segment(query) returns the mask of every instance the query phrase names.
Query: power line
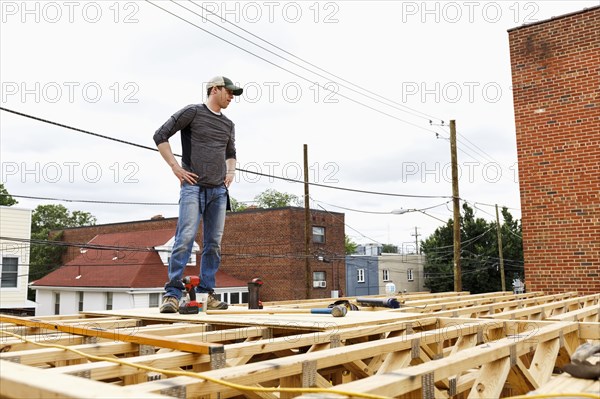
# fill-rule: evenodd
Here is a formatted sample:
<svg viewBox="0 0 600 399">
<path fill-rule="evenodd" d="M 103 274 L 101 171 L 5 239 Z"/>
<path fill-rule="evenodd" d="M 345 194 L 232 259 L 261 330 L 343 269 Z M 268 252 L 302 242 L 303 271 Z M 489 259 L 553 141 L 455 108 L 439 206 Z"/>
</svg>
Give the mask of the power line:
<svg viewBox="0 0 600 399">
<path fill-rule="evenodd" d="M 4 111 L 45 123 L 86 134 L 105 139 L 140 148 L 147 149 L 158 152 L 157 148 L 142 145 L 100 134 L 81 129 L 55 122 L 42 118 L 16 111 L 4 107 L 0 107 L 0 110 Z M 373 191 L 353 189 L 344 187 L 339 187 L 316 183 L 309 182 L 308 184 L 313 186 L 339 190 L 368 194 L 388 196 L 412 198 L 453 198 L 450 196 L 424 195 L 399 194 L 393 193 L 377 192 Z M 304 184 L 304 181 L 278 176 L 271 175 L 243 169 L 236 169 L 239 171 L 265 177 L 277 179 L 285 181 Z M 173 156 L 182 157 L 178 153 Z"/>
<path fill-rule="evenodd" d="M 408 111 L 386 103 L 376 98 L 367 95 L 340 83 L 336 82 L 335 83 L 356 93 L 383 104 L 394 108 L 420 118 L 427 119 L 440 119 L 440 118 L 432 116 L 385 97 L 351 82 L 314 64 L 266 40 L 219 15 L 207 9 L 201 5 L 189 0 L 191 3 L 205 11 L 219 18 L 223 21 L 229 24 L 259 40 L 266 43 L 282 52 L 338 79 L 377 97 L 381 98 L 389 102 L 409 110 Z M 313 71 L 256 43 L 226 28 L 217 24 L 209 19 L 194 12 L 178 3 L 175 4 L 198 16 L 205 18 L 209 22 L 218 27 L 276 56 L 320 77 L 327 79 L 328 77 Z"/>
<path fill-rule="evenodd" d="M 183 21 L 218 39 L 223 41 L 275 67 L 291 74 L 299 78 L 317 86 L 325 90 L 329 90 L 324 86 L 288 69 L 273 62 L 238 45 L 213 33 L 186 19 L 168 10 L 153 3 L 149 0 L 145 0 L 146 2 Z M 384 115 L 412 126 L 426 131 L 432 133 L 432 131 L 424 127 L 395 116 L 386 112 L 366 104 L 362 102 L 337 92 L 339 96 L 357 104 Z"/>
<path fill-rule="evenodd" d="M 67 199 L 61 198 L 43 197 L 29 196 L 9 194 L 0 194 L 0 196 L 4 196 L 6 197 L 10 196 L 15 198 L 40 200 L 57 201 L 63 202 L 84 203 L 104 204 L 125 205 L 133 205 L 156 206 L 176 206 L 180 204 L 176 203 L 152 202 L 136 202 L 114 201 L 93 200 L 81 199 Z"/>
</svg>

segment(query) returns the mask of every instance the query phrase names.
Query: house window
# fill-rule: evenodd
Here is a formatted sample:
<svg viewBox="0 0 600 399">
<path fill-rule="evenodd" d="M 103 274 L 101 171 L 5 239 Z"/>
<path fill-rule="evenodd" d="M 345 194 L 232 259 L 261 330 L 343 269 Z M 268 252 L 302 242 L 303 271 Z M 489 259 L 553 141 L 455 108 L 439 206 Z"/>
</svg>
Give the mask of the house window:
<svg viewBox="0 0 600 399">
<path fill-rule="evenodd" d="M 78 298 L 78 311 L 83 311 L 84 297 L 84 293 L 83 291 L 79 291 L 77 292 Z"/>
<path fill-rule="evenodd" d="M 325 227 L 314 227 L 312 228 L 313 234 L 313 242 L 316 243 L 325 243 Z"/>
<path fill-rule="evenodd" d="M 408 281 L 414 281 L 413 270 L 414 269 L 408 269 L 407 271 L 407 275 Z"/>
<path fill-rule="evenodd" d="M 239 292 L 233 292 L 231 293 L 230 294 L 230 304 L 239 304 L 240 302 L 240 297 Z"/>
<path fill-rule="evenodd" d="M 18 266 L 18 257 L 3 257 L 2 260 L 0 282 L 0 287 L 5 288 L 17 288 Z"/>
<path fill-rule="evenodd" d="M 326 273 L 323 271 L 315 271 L 317 272 L 313 272 L 313 288 L 326 288 Z"/>
<path fill-rule="evenodd" d="M 54 292 L 54 313 L 55 315 L 59 315 L 60 313 L 60 292 Z"/>
<path fill-rule="evenodd" d="M 364 283 L 365 281 L 365 270 L 363 269 L 357 269 L 357 282 L 360 283 Z"/>
<path fill-rule="evenodd" d="M 106 310 L 112 310 L 113 308 L 113 293 L 111 292 L 107 292 L 106 295 Z"/>
<path fill-rule="evenodd" d="M 389 274 L 389 270 L 387 269 L 383 269 L 382 272 L 382 277 L 384 282 L 390 281 Z"/>
<path fill-rule="evenodd" d="M 152 308 L 158 307 L 159 305 L 160 294 L 158 293 L 150 293 L 149 296 L 149 307 Z"/>
<path fill-rule="evenodd" d="M 242 292 L 242 298 L 241 303 L 248 303 L 248 299 L 249 293 L 247 292 Z"/>
</svg>

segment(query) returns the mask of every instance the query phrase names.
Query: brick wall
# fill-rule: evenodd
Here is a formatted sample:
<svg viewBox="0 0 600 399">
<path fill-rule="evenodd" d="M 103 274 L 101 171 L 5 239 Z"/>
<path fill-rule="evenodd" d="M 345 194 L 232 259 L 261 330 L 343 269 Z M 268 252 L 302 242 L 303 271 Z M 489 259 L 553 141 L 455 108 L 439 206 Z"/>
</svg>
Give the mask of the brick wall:
<svg viewBox="0 0 600 399">
<path fill-rule="evenodd" d="M 255 277 L 261 278 L 264 283 L 261 289 L 261 299 L 265 301 L 301 299 L 306 299 L 306 286 L 307 276 L 305 263 L 304 224 L 304 208 L 287 207 L 276 209 L 252 209 L 244 212 L 228 213 L 222 244 L 222 262 L 220 270 L 244 281 L 249 281 Z M 311 256 L 309 281 L 311 298 L 329 298 L 332 289 L 345 290 L 344 214 L 311 210 L 311 223 L 315 226 L 325 227 L 326 235 L 324 244 L 311 243 L 310 254 L 320 254 L 333 261 L 330 263 L 320 262 Z M 63 242 L 86 243 L 98 234 L 172 228 L 174 235 L 177 218 L 162 219 L 110 224 L 68 229 L 64 229 Z M 312 271 L 325 271 L 327 281 L 327 288 L 312 288 Z M 70 248 L 63 258 L 63 262 L 67 262 L 79 254 L 78 248 Z M 201 226 L 196 240 L 202 246 Z"/>
<path fill-rule="evenodd" d="M 600 76 L 600 6 L 590 9 L 511 30 L 509 34 L 521 201 L 526 283 L 527 290 L 554 293 L 574 290 L 584 293 L 600 292 Z"/>
</svg>

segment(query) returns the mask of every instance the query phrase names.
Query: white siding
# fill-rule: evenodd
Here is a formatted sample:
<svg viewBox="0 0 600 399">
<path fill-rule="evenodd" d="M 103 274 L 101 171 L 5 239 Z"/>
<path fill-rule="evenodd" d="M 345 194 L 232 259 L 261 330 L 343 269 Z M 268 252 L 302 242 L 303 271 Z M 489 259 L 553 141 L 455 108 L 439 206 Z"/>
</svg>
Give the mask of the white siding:
<svg viewBox="0 0 600 399">
<path fill-rule="evenodd" d="M 39 304 L 36 310 L 36 316 L 51 315 L 55 315 L 55 291 L 60 293 L 60 315 L 78 314 L 79 310 L 79 297 L 78 292 L 84 292 L 83 311 L 99 311 L 106 310 L 107 300 L 107 292 L 97 288 L 88 289 L 90 288 L 75 287 L 72 289 L 66 289 L 59 287 L 54 288 L 50 287 L 37 287 L 36 292 L 36 300 Z M 162 294 L 164 289 L 158 287 L 155 291 L 145 290 L 141 292 L 119 291 L 112 291 L 113 295 L 112 300 L 112 309 L 149 308 L 149 297 L 151 292 Z"/>
<path fill-rule="evenodd" d="M 35 299 L 37 306 L 35 313 L 37 315 L 50 315 L 54 314 L 54 303 L 53 292 L 50 290 L 36 290 L 36 295 Z"/>
<path fill-rule="evenodd" d="M 29 269 L 30 246 L 28 242 L 22 242 L 7 240 L 0 240 L 0 257 L 6 257 L 17 258 L 18 268 L 17 287 L 3 287 L 0 291 L 0 304 L 2 308 L 23 307 L 27 299 L 27 289 Z M 29 240 L 31 236 L 31 210 L 12 207 L 0 206 L 0 236 L 22 240 Z"/>
</svg>

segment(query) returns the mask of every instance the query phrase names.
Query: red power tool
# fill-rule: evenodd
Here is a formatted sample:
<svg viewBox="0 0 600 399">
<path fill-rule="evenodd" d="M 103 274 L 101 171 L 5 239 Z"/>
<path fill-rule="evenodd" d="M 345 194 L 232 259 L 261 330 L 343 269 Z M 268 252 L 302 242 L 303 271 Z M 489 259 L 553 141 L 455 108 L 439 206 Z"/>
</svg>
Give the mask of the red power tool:
<svg viewBox="0 0 600 399">
<path fill-rule="evenodd" d="M 197 276 L 187 276 L 183 278 L 182 282 L 185 286 L 186 294 L 189 298 L 189 301 L 185 301 L 179 308 L 179 314 L 199 314 L 199 306 L 196 300 L 196 294 L 195 287 L 199 285 L 201 279 Z"/>
</svg>

